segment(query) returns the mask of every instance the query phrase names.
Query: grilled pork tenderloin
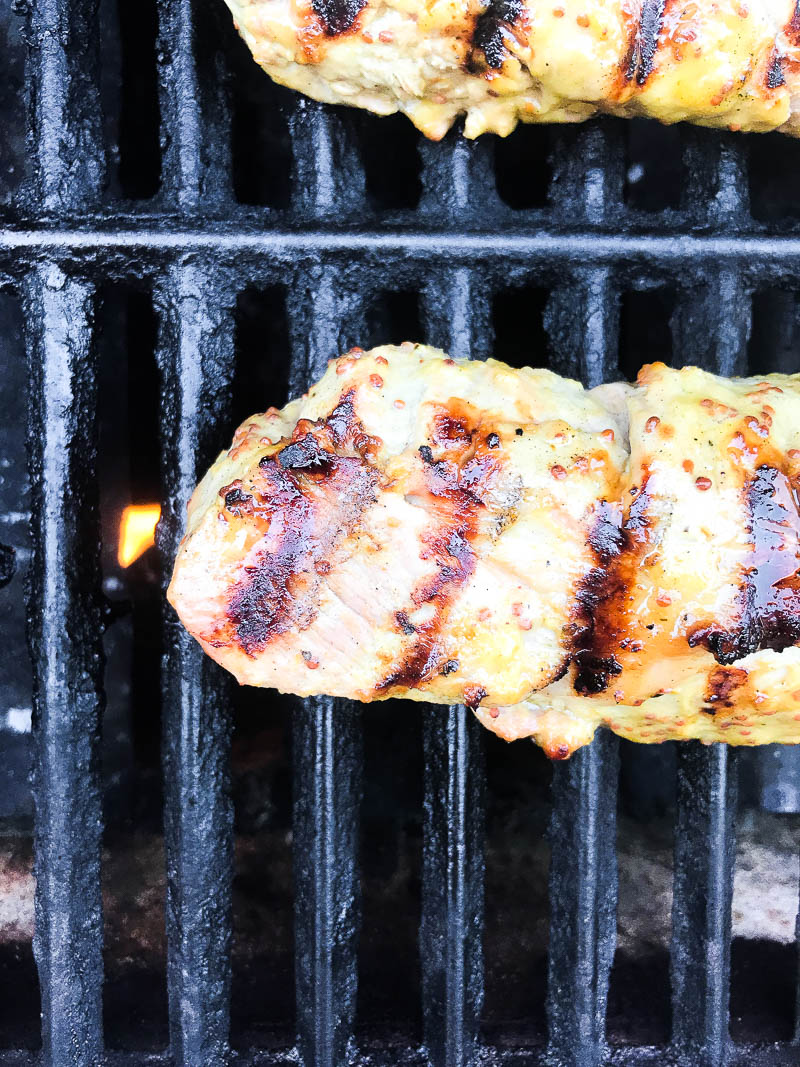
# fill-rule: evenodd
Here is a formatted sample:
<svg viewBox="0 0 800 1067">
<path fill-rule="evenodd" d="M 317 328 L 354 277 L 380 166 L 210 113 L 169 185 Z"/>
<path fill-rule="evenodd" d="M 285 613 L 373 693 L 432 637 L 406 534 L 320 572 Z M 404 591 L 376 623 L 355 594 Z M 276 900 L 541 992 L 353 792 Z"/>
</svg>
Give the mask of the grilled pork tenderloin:
<svg viewBox="0 0 800 1067">
<path fill-rule="evenodd" d="M 356 105 L 382 115 L 403 111 L 428 138 L 440 139 L 460 115 L 466 115 L 465 132 L 469 138 L 488 131 L 506 136 L 518 122 L 577 122 L 599 112 L 625 116 L 650 116 L 667 123 L 682 121 L 736 130 L 800 132 L 800 3 L 796 0 L 553 0 L 539 4 L 524 0 L 288 0 L 226 0 L 239 30 L 260 66 L 276 81 L 327 103 Z"/>
<path fill-rule="evenodd" d="M 305 397 L 247 420 L 195 491 L 168 595 L 189 632 L 241 682 L 303 695 L 326 694 L 370 701 L 395 696 L 472 706 L 483 723 L 504 737 L 534 736 L 552 756 L 565 756 L 589 739 L 600 722 L 637 741 L 690 737 L 746 744 L 800 740 L 800 418 L 800 375 L 728 380 L 691 368 L 644 367 L 635 386 L 617 384 L 590 390 L 545 370 L 515 370 L 498 362 L 456 361 L 431 348 L 408 344 L 341 356 Z"/>
</svg>

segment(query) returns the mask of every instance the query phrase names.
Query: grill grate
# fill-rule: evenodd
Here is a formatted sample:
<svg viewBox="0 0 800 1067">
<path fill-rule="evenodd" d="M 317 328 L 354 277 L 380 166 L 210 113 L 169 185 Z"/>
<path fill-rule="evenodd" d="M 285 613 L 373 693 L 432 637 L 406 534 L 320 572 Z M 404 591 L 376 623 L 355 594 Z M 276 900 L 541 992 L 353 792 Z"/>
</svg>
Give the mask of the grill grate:
<svg viewBox="0 0 800 1067">
<path fill-rule="evenodd" d="M 107 277 L 152 283 L 161 324 L 158 351 L 164 492 L 163 553 L 172 559 L 190 491 L 210 458 L 218 429 L 228 425 L 236 296 L 248 286 L 287 285 L 292 391 L 302 390 L 332 354 L 361 337 L 366 307 L 382 286 L 419 291 L 425 337 L 453 353 L 484 357 L 491 351 L 492 296 L 503 288 L 537 285 L 550 291 L 543 317 L 555 369 L 593 384 L 617 376 L 620 292 L 636 287 L 674 287 L 677 297 L 670 324 L 675 357 L 730 374 L 745 370 L 753 290 L 793 284 L 800 273 L 800 233 L 783 227 L 779 236 L 749 217 L 744 141 L 690 130 L 681 132 L 687 178 L 678 206 L 651 217 L 624 204 L 624 149 L 615 124 L 554 132 L 548 205 L 517 211 L 502 202 L 494 187 L 491 140 L 470 144 L 451 135 L 442 145 L 423 144 L 420 206 L 385 217 L 368 205 L 354 119 L 298 99 L 290 125 L 294 167 L 291 205 L 286 211 L 236 205 L 233 195 L 228 113 L 192 0 L 159 1 L 160 100 L 163 141 L 161 192 L 140 210 L 110 208 L 103 200 L 105 163 L 100 122 L 97 5 L 88 0 L 34 0 L 30 14 L 28 72 L 35 177 L 0 230 L 0 279 L 25 299 L 30 359 L 34 555 L 28 598 L 35 679 L 37 929 L 35 951 L 41 980 L 43 1061 L 62 1067 L 114 1063 L 247 1064 L 419 1064 L 678 1065 L 791 1064 L 798 1058 L 796 1045 L 732 1046 L 727 1036 L 736 759 L 724 747 L 680 750 L 672 948 L 673 1036 L 670 1048 L 606 1047 L 606 998 L 615 942 L 617 741 L 606 735 L 554 771 L 547 1048 L 481 1046 L 483 873 L 482 745 L 478 725 L 462 707 L 425 713 L 424 857 L 421 939 L 424 1048 L 357 1050 L 354 1043 L 359 903 L 357 850 L 362 748 L 358 708 L 326 699 L 308 700 L 294 719 L 296 930 L 297 1047 L 276 1052 L 228 1053 L 233 822 L 228 770 L 231 731 L 226 680 L 168 614 L 163 665 L 170 1055 L 142 1057 L 105 1052 L 102 1034 L 99 728 L 103 703 L 98 521 L 93 472 L 97 417 L 93 309 L 96 284 Z M 31 1054 L 8 1051 L 0 1063 L 33 1063 Z"/>
</svg>

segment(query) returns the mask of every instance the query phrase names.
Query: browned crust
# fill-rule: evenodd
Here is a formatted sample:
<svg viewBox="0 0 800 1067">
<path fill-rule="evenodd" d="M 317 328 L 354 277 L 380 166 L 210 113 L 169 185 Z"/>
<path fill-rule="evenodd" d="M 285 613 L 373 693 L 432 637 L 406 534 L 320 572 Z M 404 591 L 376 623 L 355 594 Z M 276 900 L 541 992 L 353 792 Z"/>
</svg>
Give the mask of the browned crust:
<svg viewBox="0 0 800 1067">
<path fill-rule="evenodd" d="M 487 67 L 493 70 L 501 69 L 509 53 L 506 42 L 524 11 L 522 0 L 491 0 L 485 10 L 476 18 L 470 41 L 465 66 L 468 73 L 479 74 L 485 72 Z"/>
<path fill-rule="evenodd" d="M 748 516 L 747 530 L 750 540 L 750 549 L 737 599 L 739 625 L 728 630 L 713 622 L 696 626 L 688 636 L 690 646 L 701 645 L 709 650 L 720 664 L 730 664 L 747 655 L 765 649 L 780 651 L 800 641 L 800 519 L 797 490 L 786 473 L 774 466 L 764 464 L 757 467 L 743 488 Z"/>
<path fill-rule="evenodd" d="M 300 419 L 289 441 L 276 453 L 261 458 L 257 485 L 247 494 L 237 482 L 222 489 L 226 510 L 234 517 L 244 513 L 260 522 L 264 533 L 278 529 L 278 543 L 271 550 L 263 549 L 232 589 L 224 628 L 209 643 L 236 642 L 249 657 L 260 653 L 270 641 L 293 626 L 304 630 L 318 614 L 314 594 L 319 584 L 319 568 L 338 543 L 353 530 L 367 506 L 374 501 L 379 472 L 370 459 L 377 447 L 376 439 L 366 435 L 354 412 L 354 390 L 349 390 L 325 419 L 315 422 Z M 336 522 L 331 524 L 329 511 L 335 510 Z"/>
<path fill-rule="evenodd" d="M 623 671 L 617 655 L 628 647 L 630 589 L 636 571 L 650 543 L 649 495 L 647 491 L 648 474 L 646 470 L 623 522 L 619 508 L 603 502 L 591 529 L 589 539 L 597 564 L 580 583 L 576 592 L 577 614 L 571 628 L 571 655 L 576 667 L 574 689 L 583 696 L 605 692 L 613 678 Z"/>
<path fill-rule="evenodd" d="M 325 35 L 329 37 L 340 36 L 354 29 L 360 13 L 367 5 L 367 0 L 312 0 L 311 5 L 313 11 L 321 20 L 324 26 Z"/>
<path fill-rule="evenodd" d="M 797 63 L 789 57 L 782 53 L 776 46 L 772 54 L 768 67 L 766 77 L 766 89 L 773 90 L 781 87 L 786 84 L 785 68 L 795 70 Z M 800 0 L 797 0 L 792 17 L 784 30 L 784 35 L 794 49 L 800 47 Z"/>
<path fill-rule="evenodd" d="M 437 673 L 450 674 L 459 670 L 458 660 L 449 657 L 441 645 L 440 637 L 449 609 L 474 570 L 476 558 L 472 543 L 478 531 L 479 512 L 485 507 L 481 496 L 487 479 L 498 472 L 503 462 L 496 435 L 481 429 L 479 417 L 467 403 L 451 401 L 449 408 L 441 408 L 434 417 L 430 442 L 419 447 L 423 491 L 429 495 L 433 524 L 424 536 L 424 553 L 435 560 L 437 573 L 413 591 L 410 605 L 396 613 L 398 629 L 411 639 L 402 658 L 374 688 L 381 693 L 418 687 Z M 434 608 L 431 618 L 417 626 L 410 624 L 409 616 L 426 604 Z"/>
</svg>

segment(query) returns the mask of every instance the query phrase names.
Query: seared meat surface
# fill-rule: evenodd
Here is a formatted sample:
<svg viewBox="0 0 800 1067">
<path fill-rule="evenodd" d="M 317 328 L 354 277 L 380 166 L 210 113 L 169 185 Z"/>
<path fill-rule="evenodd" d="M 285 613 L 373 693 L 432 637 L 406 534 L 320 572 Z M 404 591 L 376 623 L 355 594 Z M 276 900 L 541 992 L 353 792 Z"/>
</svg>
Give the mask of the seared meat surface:
<svg viewBox="0 0 800 1067">
<path fill-rule="evenodd" d="M 395 696 L 472 705 L 483 723 L 505 738 L 532 736 L 554 757 L 566 757 L 602 724 L 641 742 L 688 737 L 745 744 L 800 740 L 800 376 L 726 380 L 693 368 L 644 367 L 635 385 L 602 386 L 591 391 L 546 371 L 449 359 L 441 352 L 409 344 L 350 353 L 332 363 L 307 396 L 247 421 L 198 487 L 190 504 L 188 525 L 168 595 L 188 629 L 239 681 L 305 695 L 325 693 L 368 701 Z"/>
<path fill-rule="evenodd" d="M 615 496 L 626 458 L 620 421 L 578 384 L 543 370 L 516 371 L 496 362 L 454 362 L 435 350 L 409 345 L 352 353 L 334 362 L 305 398 L 247 421 L 196 490 L 169 595 L 182 620 L 210 654 L 244 682 L 306 695 L 327 693 L 366 701 L 395 696 L 477 705 L 482 699 L 509 705 L 546 685 L 567 668 L 563 634 L 573 611 L 573 590 L 595 564 L 589 537 L 599 495 Z"/>
<path fill-rule="evenodd" d="M 590 740 L 599 722 L 607 723 L 616 732 L 639 742 L 690 738 L 746 744 L 800 741 L 800 518 L 798 514 L 800 478 L 800 376 L 726 380 L 690 367 L 677 372 L 658 364 L 642 370 L 637 387 L 627 393 L 631 458 L 619 499 L 618 536 L 598 543 L 598 569 L 577 594 L 580 631 L 568 675 L 514 708 L 480 709 L 478 717 L 503 737 L 534 736 L 553 756 L 564 755 Z"/>
<path fill-rule="evenodd" d="M 624 116 L 647 115 L 668 123 L 684 121 L 736 130 L 800 132 L 800 2 L 791 0 L 557 0 L 536 4 L 524 0 L 233 0 L 226 0 L 237 26 L 259 64 L 278 82 L 324 102 L 356 105 L 384 115 L 402 110 L 426 136 L 439 140 L 459 115 L 466 115 L 465 134 L 471 138 L 486 131 L 507 135 L 518 122 L 576 122 L 600 111 Z"/>
</svg>

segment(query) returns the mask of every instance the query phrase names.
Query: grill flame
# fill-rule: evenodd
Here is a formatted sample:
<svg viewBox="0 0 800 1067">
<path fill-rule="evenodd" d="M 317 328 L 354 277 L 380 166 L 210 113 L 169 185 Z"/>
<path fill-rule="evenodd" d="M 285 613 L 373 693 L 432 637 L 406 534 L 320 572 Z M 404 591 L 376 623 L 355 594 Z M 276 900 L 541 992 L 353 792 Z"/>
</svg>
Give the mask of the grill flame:
<svg viewBox="0 0 800 1067">
<path fill-rule="evenodd" d="M 118 550 L 118 562 L 121 567 L 127 568 L 155 543 L 155 529 L 160 517 L 161 511 L 160 504 L 133 505 L 125 507 L 121 516 Z"/>
</svg>

